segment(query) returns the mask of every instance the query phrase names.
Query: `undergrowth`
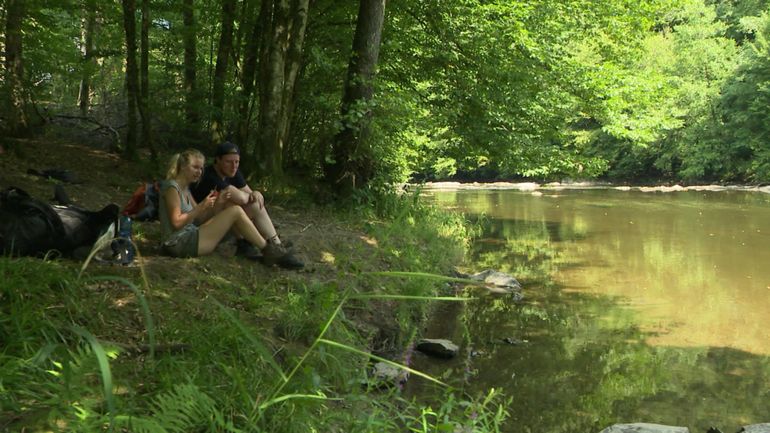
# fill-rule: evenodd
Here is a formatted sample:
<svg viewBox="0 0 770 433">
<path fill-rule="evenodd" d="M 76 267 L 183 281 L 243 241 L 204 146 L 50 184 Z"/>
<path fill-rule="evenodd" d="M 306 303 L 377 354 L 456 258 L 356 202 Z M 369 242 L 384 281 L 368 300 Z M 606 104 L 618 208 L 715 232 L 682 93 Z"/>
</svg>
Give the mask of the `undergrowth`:
<svg viewBox="0 0 770 433">
<path fill-rule="evenodd" d="M 414 196 L 390 195 L 359 198 L 358 206 L 338 218 L 356 220 L 377 248 L 371 256 L 357 256 L 357 251 L 337 252 L 340 274 L 332 280 L 276 279 L 256 287 L 252 280 L 219 273 L 209 264 L 180 291 L 179 281 L 163 277 L 146 277 L 135 269 L 111 273 L 111 268 L 92 268 L 81 277 L 76 263 L 12 257 L 0 257 L 0 431 L 122 431 L 142 433 L 167 432 L 279 432 L 498 431 L 506 415 L 506 400 L 495 391 L 479 396 L 466 396 L 444 385 L 440 405 L 432 407 L 402 397 L 397 387 L 382 388 L 369 367 L 373 361 L 391 362 L 387 348 L 371 351 L 389 322 L 398 328 L 390 348 L 403 348 L 432 302 L 438 302 L 444 283 L 441 278 L 409 278 L 392 271 L 447 274 L 467 250 L 468 228 L 459 216 L 447 215 L 423 204 Z M 411 380 L 440 381 L 411 370 Z"/>
</svg>

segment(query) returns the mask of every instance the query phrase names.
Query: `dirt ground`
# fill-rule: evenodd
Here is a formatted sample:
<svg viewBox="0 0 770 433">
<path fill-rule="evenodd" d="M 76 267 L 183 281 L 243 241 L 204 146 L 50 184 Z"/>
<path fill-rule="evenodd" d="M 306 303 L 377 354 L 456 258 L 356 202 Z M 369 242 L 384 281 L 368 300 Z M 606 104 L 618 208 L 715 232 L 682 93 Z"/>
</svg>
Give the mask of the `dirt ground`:
<svg viewBox="0 0 770 433">
<path fill-rule="evenodd" d="M 73 143 L 37 140 L 22 140 L 18 142 L 18 152 L 8 151 L 0 155 L 0 190 L 12 186 L 21 188 L 37 198 L 54 204 L 54 186 L 61 183 L 74 205 L 91 210 L 98 210 L 112 202 L 123 208 L 136 188 L 146 181 L 158 179 L 158 173 L 154 174 L 146 154 L 139 162 L 129 162 L 112 153 Z M 304 273 L 322 273 L 334 270 L 333 252 L 340 249 L 373 248 L 372 243 L 363 233 L 354 231 L 349 227 L 333 220 L 320 208 L 313 206 L 301 206 L 276 202 L 266 193 L 266 203 L 281 237 L 293 241 L 298 255 L 307 263 Z M 137 240 L 142 255 L 151 262 L 158 256 L 158 221 L 152 222 L 136 222 L 134 231 L 140 233 Z M 27 173 L 29 169 L 41 171 L 50 169 L 61 169 L 70 172 L 74 178 L 72 182 L 64 182 Z M 234 242 L 224 242 L 215 255 L 230 259 L 234 251 Z"/>
<path fill-rule="evenodd" d="M 210 297 L 221 299 L 235 309 L 240 309 L 239 293 L 268 290 L 275 294 L 275 299 L 283 299 L 287 291 L 330 282 L 344 288 L 353 280 L 349 275 L 364 271 L 390 271 L 385 255 L 378 252 L 378 242 L 358 228 L 365 225 L 363 221 L 346 222 L 337 220 L 335 216 L 322 207 L 311 203 L 293 202 L 291 198 L 274 199 L 266 192 L 266 205 L 282 239 L 293 241 L 295 255 L 306 264 L 303 270 L 295 271 L 271 267 L 236 256 L 234 240 L 222 243 L 211 256 L 186 259 L 171 258 L 159 254 L 160 225 L 158 221 L 133 223 L 134 239 L 139 252 L 134 264 L 128 267 L 91 261 L 86 274 L 115 275 L 129 279 L 141 286 L 143 281 L 149 282 L 149 296 L 153 302 L 153 314 L 195 317 L 197 311 Z M 54 204 L 53 193 L 55 184 L 62 184 L 74 205 L 97 211 L 111 202 L 123 207 L 136 189 L 144 182 L 156 179 L 147 165 L 125 161 L 115 154 L 86 145 L 65 141 L 36 139 L 16 142 L 13 150 L 6 146 L 0 157 L 0 191 L 12 186 L 21 188 L 37 198 Z M 346 315 L 361 334 L 369 336 L 370 349 L 384 356 L 398 354 L 399 327 L 394 311 L 398 304 L 391 300 L 370 301 L 368 308 L 355 308 Z M 121 335 L 113 337 L 128 345 L 137 344 L 147 338 L 138 320 Z M 29 169 L 41 171 L 49 169 L 67 170 L 73 177 L 72 182 L 63 182 L 27 173 Z M 265 326 L 272 327 L 274 321 L 269 307 L 263 314 L 245 314 Z M 109 291 L 117 306 L 124 291 Z M 73 267 L 80 268 L 83 263 L 64 258 L 72 262 Z M 377 288 L 355 287 L 356 291 L 369 291 Z"/>
</svg>

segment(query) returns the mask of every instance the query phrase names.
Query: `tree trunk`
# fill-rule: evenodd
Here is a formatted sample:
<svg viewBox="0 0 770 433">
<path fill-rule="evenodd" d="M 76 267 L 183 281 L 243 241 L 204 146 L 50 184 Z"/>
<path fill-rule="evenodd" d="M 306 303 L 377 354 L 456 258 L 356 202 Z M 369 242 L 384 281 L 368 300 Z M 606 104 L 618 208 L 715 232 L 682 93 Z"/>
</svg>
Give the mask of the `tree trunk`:
<svg viewBox="0 0 770 433">
<path fill-rule="evenodd" d="M 241 74 L 241 87 L 242 89 L 240 97 L 237 122 L 235 130 L 237 135 L 237 142 L 243 151 L 248 149 L 249 127 L 251 116 L 252 97 L 256 77 L 257 63 L 259 52 L 259 45 L 261 29 L 259 17 L 256 17 L 253 9 L 246 9 L 252 12 L 248 15 L 252 18 L 247 22 L 246 29 L 248 35 L 245 49 Z M 248 1 L 246 7 L 255 8 L 256 4 L 252 1 Z M 251 153 L 247 151 L 243 159 L 248 160 Z"/>
<path fill-rule="evenodd" d="M 326 181 L 340 190 L 346 191 L 365 185 L 372 175 L 373 156 L 370 150 L 366 149 L 365 140 L 371 115 L 371 101 L 373 94 L 373 78 L 378 59 L 382 30 L 384 22 L 385 0 L 361 0 L 353 44 L 353 51 L 350 59 L 341 106 L 342 130 L 335 135 L 332 149 L 334 162 L 325 167 Z"/>
<path fill-rule="evenodd" d="M 139 93 L 137 64 L 136 59 L 136 53 L 137 49 L 136 40 L 136 23 L 135 17 L 136 7 L 135 0 L 122 0 L 122 4 L 124 17 L 124 29 L 126 37 L 126 83 L 127 105 L 127 132 L 126 143 L 124 151 L 125 155 L 130 159 L 136 159 L 137 133 L 137 119 L 136 115 L 137 97 Z"/>
<path fill-rule="evenodd" d="M 283 93 L 283 101 L 281 115 L 279 122 L 278 131 L 279 142 L 283 144 L 282 155 L 283 162 L 287 159 L 289 152 L 291 119 L 293 114 L 295 105 L 296 87 L 302 64 L 302 55 L 308 18 L 309 0 L 294 0 L 292 6 L 292 16 L 290 36 L 285 69 L 285 79 Z"/>
<path fill-rule="evenodd" d="M 6 6 L 5 61 L 5 78 L 8 94 L 7 104 L 8 116 L 8 135 L 12 137 L 19 137 L 27 135 L 30 131 L 26 110 L 26 106 L 23 82 L 23 49 L 21 25 L 25 14 L 24 4 L 25 0 L 7 0 Z"/>
<path fill-rule="evenodd" d="M 260 176 L 282 177 L 282 144 L 278 138 L 279 131 L 278 126 L 281 114 L 282 97 L 285 77 L 284 72 L 288 39 L 289 13 L 290 5 L 289 0 L 275 0 L 273 3 L 271 24 L 272 28 L 269 34 L 269 43 L 264 46 L 267 51 L 262 57 L 266 64 L 262 69 L 261 81 L 264 85 L 260 98 L 259 135 L 257 146 L 257 162 Z"/>
<path fill-rule="evenodd" d="M 142 13 L 141 26 L 141 93 L 138 106 L 142 122 L 142 147 L 151 149 L 151 157 L 154 162 L 157 158 L 157 153 L 152 143 L 151 134 L 151 116 L 149 108 L 149 53 L 150 49 L 149 42 L 150 14 L 150 0 L 142 0 L 141 13 Z"/>
<path fill-rule="evenodd" d="M 240 6 L 240 10 L 237 14 L 239 24 L 234 32 L 234 41 L 232 45 L 232 54 L 231 56 L 235 64 L 235 69 L 240 71 L 243 68 L 241 64 L 243 51 L 248 43 L 243 40 L 251 35 L 253 26 L 256 4 L 255 0 L 242 0 Z"/>
<path fill-rule="evenodd" d="M 194 132 L 198 130 L 199 116 L 199 101 L 197 89 L 197 68 L 196 64 L 197 56 L 196 34 L 197 32 L 195 19 L 194 0 L 184 0 L 182 7 L 183 23 L 184 65 L 185 114 L 186 121 L 189 129 Z"/>
<path fill-rule="evenodd" d="M 79 88 L 78 101 L 78 105 L 81 116 L 87 117 L 90 107 L 91 80 L 96 67 L 94 55 L 95 48 L 94 43 L 94 36 L 96 21 L 95 5 L 90 1 L 84 2 L 84 16 L 82 20 L 81 33 L 82 74 Z"/>
<path fill-rule="evenodd" d="M 229 57 L 232 50 L 233 30 L 233 25 L 236 7 L 236 0 L 222 0 L 222 26 L 213 81 L 212 101 L 213 117 L 211 125 L 212 143 L 220 143 L 224 138 L 223 118 L 224 120 L 224 93 Z"/>
<path fill-rule="evenodd" d="M 289 126 L 294 104 L 295 87 L 301 64 L 303 47 L 308 14 L 309 0 L 274 0 L 270 14 L 262 23 L 269 32 L 264 32 L 265 38 L 261 49 L 259 127 L 259 133 L 256 157 L 260 175 L 278 178 L 283 177 L 283 155 L 289 132 Z"/>
</svg>

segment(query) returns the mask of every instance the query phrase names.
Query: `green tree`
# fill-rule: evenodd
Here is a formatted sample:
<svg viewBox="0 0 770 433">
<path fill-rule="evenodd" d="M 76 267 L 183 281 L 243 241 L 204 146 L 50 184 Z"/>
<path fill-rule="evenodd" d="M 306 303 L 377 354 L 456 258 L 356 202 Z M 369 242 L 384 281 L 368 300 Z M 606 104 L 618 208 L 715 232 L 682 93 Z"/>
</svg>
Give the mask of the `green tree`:
<svg viewBox="0 0 770 433">
<path fill-rule="evenodd" d="M 140 70 L 140 94 L 138 104 L 139 111 L 142 122 L 142 144 L 144 148 L 149 148 L 151 152 L 151 156 L 153 160 L 157 160 L 157 153 L 155 147 L 152 142 L 152 117 L 150 113 L 150 84 L 149 73 L 150 43 L 149 39 L 150 27 L 150 0 L 142 0 L 141 7 L 141 34 L 140 39 L 141 43 Z"/>
<path fill-rule="evenodd" d="M 135 19 L 136 7 L 135 0 L 122 0 L 124 25 L 126 41 L 126 70 L 125 75 L 127 102 L 127 133 L 124 153 L 128 158 L 132 159 L 136 158 L 137 152 L 137 120 L 136 115 L 137 103 L 140 93 L 137 61 L 136 56 L 137 47 L 136 42 L 136 23 Z"/>
<path fill-rule="evenodd" d="M 15 137 L 24 136 L 29 133 L 29 122 L 26 111 L 26 105 L 24 70 L 23 41 L 22 24 L 26 13 L 24 0 L 8 0 L 6 4 L 5 13 L 5 71 L 6 99 L 8 118 L 7 130 L 9 135 Z"/>
<path fill-rule="evenodd" d="M 271 6 L 264 6 L 261 15 L 262 28 L 266 30 L 260 50 L 260 62 L 259 75 L 260 85 L 259 102 L 258 133 L 255 158 L 259 169 L 259 176 L 283 179 L 284 154 L 290 131 L 290 123 L 294 106 L 295 88 L 301 66 L 308 16 L 309 0 L 275 0 Z"/>
<path fill-rule="evenodd" d="M 752 36 L 752 41 L 744 45 L 742 51 L 742 63 L 724 90 L 720 106 L 724 126 L 721 130 L 720 138 L 732 144 L 731 152 L 727 154 L 729 161 L 745 170 L 745 177 L 754 182 L 767 182 L 770 178 L 770 122 L 767 108 L 770 107 L 770 9 L 755 17 L 747 17 L 742 20 L 743 31 Z"/>
<path fill-rule="evenodd" d="M 80 39 L 83 66 L 81 71 L 82 77 L 80 83 L 78 94 L 78 105 L 81 116 L 87 116 L 90 109 L 92 84 L 92 78 L 97 66 L 95 56 L 95 43 L 94 39 L 96 30 L 96 6 L 95 1 L 89 0 L 83 1 L 83 15 L 81 27 L 81 41 Z"/>
<path fill-rule="evenodd" d="M 372 114 L 373 82 L 378 61 L 385 11 L 385 0 L 360 0 L 359 9 L 351 56 L 345 81 L 341 107 L 342 129 L 334 136 L 332 153 L 334 159 L 326 168 L 326 177 L 328 184 L 340 187 L 344 190 L 366 185 L 373 175 L 372 152 L 367 148 L 372 145 L 367 142 L 369 122 Z"/>
<path fill-rule="evenodd" d="M 185 102 L 185 120 L 189 127 L 196 131 L 199 120 L 199 101 L 197 85 L 197 29 L 195 15 L 194 0 L 184 0 L 182 4 L 184 59 L 183 63 L 184 73 L 183 87 Z"/>
</svg>

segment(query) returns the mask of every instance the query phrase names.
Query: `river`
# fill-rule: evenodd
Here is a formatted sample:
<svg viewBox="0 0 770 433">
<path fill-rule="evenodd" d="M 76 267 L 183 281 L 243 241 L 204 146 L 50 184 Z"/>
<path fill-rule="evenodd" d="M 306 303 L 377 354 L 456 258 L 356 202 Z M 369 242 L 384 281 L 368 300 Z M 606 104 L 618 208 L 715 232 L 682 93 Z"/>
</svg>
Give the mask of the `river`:
<svg viewBox="0 0 770 433">
<path fill-rule="evenodd" d="M 472 394 L 496 386 L 512 399 L 506 429 L 511 432 L 596 432 L 617 422 L 647 422 L 690 427 L 691 432 L 705 432 L 711 425 L 731 433 L 743 425 L 770 421 L 770 195 L 756 192 L 720 191 L 643 192 L 636 190 L 584 189 L 524 191 L 498 190 L 425 191 L 423 195 L 442 206 L 465 213 L 484 229 L 474 244 L 470 272 L 496 268 L 513 275 L 521 281 L 525 300 L 515 303 L 511 297 L 485 295 L 462 306 L 444 305 L 425 333 L 426 337 L 451 339 L 461 344 L 461 356 L 450 361 L 415 360 L 418 367 Z M 410 391 L 420 395 L 430 391 L 413 384 Z"/>
</svg>

